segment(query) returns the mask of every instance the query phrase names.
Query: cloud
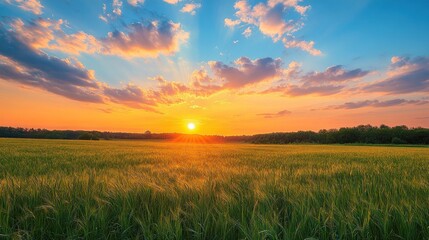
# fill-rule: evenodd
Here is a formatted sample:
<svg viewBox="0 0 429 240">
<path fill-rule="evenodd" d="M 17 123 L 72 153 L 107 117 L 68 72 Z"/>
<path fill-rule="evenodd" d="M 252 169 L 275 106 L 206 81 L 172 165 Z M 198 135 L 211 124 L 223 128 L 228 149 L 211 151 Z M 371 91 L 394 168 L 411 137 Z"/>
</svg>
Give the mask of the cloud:
<svg viewBox="0 0 429 240">
<path fill-rule="evenodd" d="M 208 75 L 207 71 L 203 70 L 205 69 L 199 69 L 201 70 L 196 70 L 192 72 L 191 76 L 191 80 L 190 84 L 191 88 L 191 92 L 198 96 L 207 96 L 222 90 L 222 87 L 220 82 L 213 78 Z"/>
<path fill-rule="evenodd" d="M 107 86 L 103 89 L 104 94 L 108 97 L 111 101 L 129 106 L 136 108 L 142 108 L 142 104 L 153 106 L 157 103 L 151 99 L 145 91 L 141 88 L 137 86 L 128 83 L 125 87 L 121 88 L 115 88 Z"/>
<path fill-rule="evenodd" d="M 269 0 L 265 3 L 259 3 L 253 6 L 250 5 L 247 0 L 240 0 L 235 3 L 234 7 L 236 11 L 235 15 L 237 19 L 224 18 L 225 26 L 232 27 L 241 24 L 248 24 L 256 26 L 260 31 L 263 34 L 270 37 L 275 42 L 282 40 L 286 48 L 298 48 L 317 56 L 323 53 L 319 50 L 315 49 L 313 40 L 309 42 L 295 39 L 294 33 L 299 30 L 304 26 L 303 22 L 303 18 L 310 6 L 299 5 L 301 1 L 295 0 Z"/>
<path fill-rule="evenodd" d="M 154 108 L 160 104 L 170 104 L 177 103 L 182 101 L 178 96 L 189 91 L 189 88 L 185 85 L 180 83 L 167 81 L 163 77 L 159 76 L 153 79 L 159 82 L 158 88 L 154 90 L 150 89 L 146 90 L 138 86 L 132 84 L 128 84 L 121 88 L 116 88 L 108 86 L 105 86 L 103 90 L 104 95 L 112 101 L 116 103 L 122 104 L 130 107 L 143 109 L 154 112 L 160 113 Z"/>
<path fill-rule="evenodd" d="M 247 38 L 251 36 L 252 32 L 252 29 L 249 27 L 247 27 L 243 32 L 242 34 Z"/>
<path fill-rule="evenodd" d="M 144 0 L 128 0 L 128 3 L 133 6 L 135 7 L 136 6 L 140 4 L 143 4 L 144 2 Z"/>
<path fill-rule="evenodd" d="M 91 53 L 98 52 L 102 47 L 100 42 L 93 36 L 80 31 L 72 34 L 67 34 L 61 29 L 65 22 L 61 19 L 56 21 L 49 19 L 38 18 L 25 24 L 21 19 L 15 19 L 10 24 L 10 30 L 14 32 L 15 37 L 17 38 L 22 42 L 36 49 L 45 49 L 56 50 L 76 55 L 82 52 Z"/>
<path fill-rule="evenodd" d="M 123 4 L 123 2 L 119 0 L 113 0 L 112 5 L 113 9 L 113 13 L 114 13 L 119 16 L 122 15 L 122 11 L 121 8 Z"/>
<path fill-rule="evenodd" d="M 291 62 L 288 67 L 289 68 L 283 70 L 283 75 L 290 80 L 298 80 L 298 84 L 282 84 L 270 88 L 260 93 L 275 93 L 277 92 L 292 96 L 298 96 L 314 94 L 320 96 L 324 96 L 336 94 L 345 88 L 350 81 L 362 78 L 369 74 L 371 72 L 360 69 L 347 70 L 341 65 L 329 67 L 324 72 L 310 72 L 306 74 L 302 74 L 301 65 L 296 62 Z"/>
<path fill-rule="evenodd" d="M 7 4 L 8 3 L 11 4 L 16 5 L 20 8 L 26 11 L 32 12 L 33 14 L 40 15 L 42 14 L 42 10 L 43 6 L 40 2 L 39 0 L 5 0 Z"/>
<path fill-rule="evenodd" d="M 101 15 L 99 15 L 99 19 L 106 23 L 108 22 L 108 20 L 105 16 Z"/>
<path fill-rule="evenodd" d="M 265 81 L 272 80 L 280 76 L 282 70 L 281 67 L 282 61 L 279 59 L 263 58 L 252 60 L 246 57 L 241 57 L 235 61 L 233 67 L 217 61 L 212 61 L 208 63 L 211 69 L 216 77 L 220 78 L 223 83 L 222 88 L 235 89 Z"/>
<path fill-rule="evenodd" d="M 90 102 L 103 102 L 103 97 L 97 93 L 100 85 L 95 78 L 93 71 L 85 69 L 82 64 L 75 60 L 71 59 L 63 60 L 55 57 L 51 57 L 46 54 L 35 49 L 27 45 L 15 36 L 15 33 L 0 27 L 0 51 L 1 65 L 0 78 L 7 81 L 17 82 L 17 83 L 43 89 L 48 91 L 74 100 Z"/>
<path fill-rule="evenodd" d="M 330 83 L 334 82 L 335 83 L 348 81 L 361 78 L 369 74 L 371 72 L 369 71 L 365 71 L 359 68 L 351 70 L 345 70 L 343 65 L 337 65 L 336 66 L 328 67 L 325 71 L 321 72 L 311 72 L 305 75 L 301 78 L 303 82 L 310 83 L 324 83 L 322 82 Z"/>
<path fill-rule="evenodd" d="M 181 1 L 179 0 L 162 0 L 165 2 L 171 4 L 176 4 Z"/>
<path fill-rule="evenodd" d="M 232 28 L 241 23 L 241 21 L 239 20 L 234 20 L 227 18 L 225 18 L 224 21 L 225 26 Z"/>
<path fill-rule="evenodd" d="M 149 111 L 156 112 L 155 107 L 161 104 L 170 104 L 182 101 L 177 96 L 183 93 L 189 92 L 189 87 L 180 83 L 167 81 L 161 77 L 157 77 L 158 85 L 157 89 L 149 89 L 145 90 L 135 85 L 129 84 L 122 88 L 115 88 L 108 85 L 97 80 L 93 71 L 85 69 L 84 65 L 73 58 L 67 59 L 61 59 L 50 56 L 33 47 L 32 42 L 19 37 L 19 33 L 4 28 L 4 25 L 0 25 L 0 79 L 45 90 L 58 95 L 71 99 L 79 101 L 97 103 L 105 103 L 109 101 L 125 105 L 131 107 L 144 109 Z"/>
<path fill-rule="evenodd" d="M 196 11 L 195 10 L 201 7 L 201 4 L 192 3 L 188 3 L 183 6 L 183 7 L 180 11 L 184 13 L 190 13 L 191 15 L 195 15 L 196 13 Z"/>
<path fill-rule="evenodd" d="M 160 54 L 169 55 L 179 51 L 180 45 L 188 40 L 190 34 L 181 29 L 180 24 L 169 21 L 155 21 L 147 24 L 139 23 L 135 23 L 127 26 L 127 32 L 116 31 L 108 33 L 108 37 L 101 40 L 103 43 L 103 53 L 121 56 L 126 58 L 133 57 L 156 57 Z"/>
<path fill-rule="evenodd" d="M 97 38 L 91 35 L 81 31 L 69 34 L 65 33 L 62 29 L 64 22 L 62 19 L 56 21 L 48 19 L 39 18 L 32 21 L 25 23 L 20 19 L 13 20 L 8 24 L 1 22 L 2 25 L 9 26 L 10 30 L 15 32 L 15 36 L 23 42 L 36 49 L 47 49 L 59 51 L 75 55 L 82 53 L 97 53 L 111 55 L 115 55 L 127 58 L 142 57 L 140 58 L 152 57 L 156 57 L 161 54 L 169 55 L 179 51 L 180 45 L 186 42 L 190 34 L 181 29 L 181 25 L 170 21 L 156 21 L 145 24 L 141 23 L 128 24 L 125 31 L 119 31 L 109 32 L 107 38 Z"/>
<path fill-rule="evenodd" d="M 264 113 L 258 114 L 256 115 L 263 116 L 265 118 L 272 118 L 283 117 L 291 114 L 291 112 L 287 110 L 283 110 L 281 111 L 280 111 L 276 113 Z"/>
<path fill-rule="evenodd" d="M 345 86 L 329 85 L 312 86 L 300 85 L 288 84 L 285 84 L 273 87 L 272 87 L 260 93 L 268 94 L 269 93 L 282 93 L 285 95 L 294 96 L 313 95 L 311 94 L 322 96 L 326 96 L 336 94 L 340 92 L 344 87 Z"/>
<path fill-rule="evenodd" d="M 306 42 L 308 41 L 301 41 L 293 40 L 289 41 L 287 38 L 283 38 L 283 42 L 285 47 L 288 48 L 298 48 L 304 51 L 309 53 L 314 56 L 318 56 L 322 55 L 322 52 L 319 50 L 314 48 L 314 41 Z"/>
<path fill-rule="evenodd" d="M 385 101 L 373 100 L 368 100 L 356 102 L 348 102 L 340 105 L 336 105 L 325 108 L 328 109 L 354 109 L 368 107 L 377 107 L 375 108 L 389 107 L 403 105 L 420 105 L 429 104 L 429 101 L 423 100 L 413 100 L 397 99 L 394 99 Z"/>
<path fill-rule="evenodd" d="M 188 92 L 190 90 L 189 87 L 181 83 L 176 82 L 172 81 L 168 81 L 164 78 L 162 76 L 158 76 L 153 79 L 157 81 L 158 81 L 158 90 L 153 92 L 155 93 L 154 94 L 161 98 L 158 99 L 162 99 L 167 103 L 173 102 L 172 100 L 168 100 L 168 97 L 172 96 L 176 96 L 180 94 Z"/>
<path fill-rule="evenodd" d="M 429 58 L 427 57 L 406 58 L 400 57 L 392 57 L 390 69 L 387 73 L 387 77 L 375 83 L 372 83 L 362 88 L 363 91 L 368 92 L 378 92 L 392 94 L 403 94 L 417 92 L 429 92 Z"/>
</svg>

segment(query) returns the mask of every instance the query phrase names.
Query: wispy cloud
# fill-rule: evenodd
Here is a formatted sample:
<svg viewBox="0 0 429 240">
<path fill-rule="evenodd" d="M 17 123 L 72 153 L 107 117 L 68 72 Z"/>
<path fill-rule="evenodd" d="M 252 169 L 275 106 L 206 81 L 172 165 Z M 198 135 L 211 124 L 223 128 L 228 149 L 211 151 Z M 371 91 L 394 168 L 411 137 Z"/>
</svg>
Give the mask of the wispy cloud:
<svg viewBox="0 0 429 240">
<path fill-rule="evenodd" d="M 272 118 L 283 117 L 291 114 L 291 112 L 287 110 L 283 110 L 275 113 L 266 113 L 256 114 L 259 116 L 263 116 L 265 118 Z"/>
<path fill-rule="evenodd" d="M 40 2 L 39 0 L 5 0 L 6 3 L 12 4 L 17 6 L 22 9 L 26 11 L 32 12 L 34 14 L 38 15 L 42 14 L 42 10 L 43 6 Z"/>
<path fill-rule="evenodd" d="M 339 105 L 330 106 L 325 109 L 354 109 L 368 107 L 375 107 L 377 108 L 390 107 L 402 105 L 422 105 L 429 104 L 429 101 L 423 100 L 416 100 L 396 99 L 393 99 L 384 101 L 374 100 L 369 100 L 354 102 L 349 102 Z"/>
</svg>

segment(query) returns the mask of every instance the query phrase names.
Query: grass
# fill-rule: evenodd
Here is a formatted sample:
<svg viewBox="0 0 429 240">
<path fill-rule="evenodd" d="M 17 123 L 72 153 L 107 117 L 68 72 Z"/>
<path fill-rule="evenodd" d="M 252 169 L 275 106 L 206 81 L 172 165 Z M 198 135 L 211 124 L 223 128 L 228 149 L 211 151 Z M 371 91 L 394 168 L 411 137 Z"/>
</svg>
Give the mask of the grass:
<svg viewBox="0 0 429 240">
<path fill-rule="evenodd" d="M 56 140 L 0 139 L 0 238 L 13 239 L 307 239 L 429 239 L 429 148 L 397 148 L 380 146 L 278 145 L 222 144 L 191 144 L 139 141 L 78 141 Z"/>
</svg>

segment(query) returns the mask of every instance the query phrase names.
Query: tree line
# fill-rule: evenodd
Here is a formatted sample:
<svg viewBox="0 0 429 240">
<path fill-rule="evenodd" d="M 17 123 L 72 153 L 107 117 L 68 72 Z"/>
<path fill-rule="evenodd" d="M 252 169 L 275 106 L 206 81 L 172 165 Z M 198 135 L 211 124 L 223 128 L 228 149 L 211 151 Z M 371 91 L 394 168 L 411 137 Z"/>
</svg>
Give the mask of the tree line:
<svg viewBox="0 0 429 240">
<path fill-rule="evenodd" d="M 317 132 L 311 131 L 303 131 L 284 133 L 280 133 L 260 134 L 252 136 L 250 142 L 255 143 L 281 144 L 294 143 L 309 143 L 332 144 L 345 144 L 352 143 L 375 144 L 429 144 L 429 129 L 423 128 L 409 128 L 406 126 L 399 126 L 391 127 L 384 125 L 379 126 L 363 125 L 355 127 L 346 127 L 338 129 L 334 129 L 328 130 L 324 129 Z"/>
<path fill-rule="evenodd" d="M 379 126 L 361 125 L 360 126 L 326 130 L 326 128 L 317 132 L 313 131 L 283 132 L 242 136 L 200 136 L 211 142 L 246 142 L 258 144 L 277 144 L 300 143 L 339 144 L 355 143 L 372 144 L 429 144 L 429 129 L 423 128 L 409 128 L 406 126 L 399 126 L 391 127 L 384 125 Z M 59 130 L 54 130 L 26 128 L 0 127 L 0 137 L 11 138 L 30 138 L 53 139 L 79 139 L 83 140 L 116 139 L 146 139 L 173 140 L 185 136 L 193 136 L 189 135 L 176 133 L 151 133 L 149 130 L 144 133 L 135 133 L 113 132 L 89 131 Z"/>
</svg>

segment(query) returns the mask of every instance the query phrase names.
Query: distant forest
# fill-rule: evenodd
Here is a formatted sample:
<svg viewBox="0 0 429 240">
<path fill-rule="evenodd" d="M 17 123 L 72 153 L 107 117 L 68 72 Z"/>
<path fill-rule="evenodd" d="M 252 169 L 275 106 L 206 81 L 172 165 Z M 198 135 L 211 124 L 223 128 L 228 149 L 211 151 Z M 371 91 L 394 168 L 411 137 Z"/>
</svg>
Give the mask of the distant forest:
<svg viewBox="0 0 429 240">
<path fill-rule="evenodd" d="M 189 136 L 197 136 L 205 139 L 209 142 L 245 142 L 259 144 L 278 144 L 301 143 L 338 144 L 358 143 L 365 144 L 429 144 L 429 129 L 425 128 L 409 128 L 406 126 L 399 126 L 391 127 L 384 125 L 379 126 L 361 125 L 360 126 L 326 130 L 326 128 L 317 132 L 311 131 L 284 132 L 261 134 L 246 136 L 204 136 L 174 133 L 152 133 L 148 131 L 144 133 L 103 132 L 97 131 L 50 130 L 42 129 L 34 129 L 6 127 L 0 127 L 0 137 L 9 138 L 29 138 L 52 139 L 70 139 L 93 140 L 106 139 L 104 140 L 115 139 L 146 139 L 173 140 Z"/>
</svg>

